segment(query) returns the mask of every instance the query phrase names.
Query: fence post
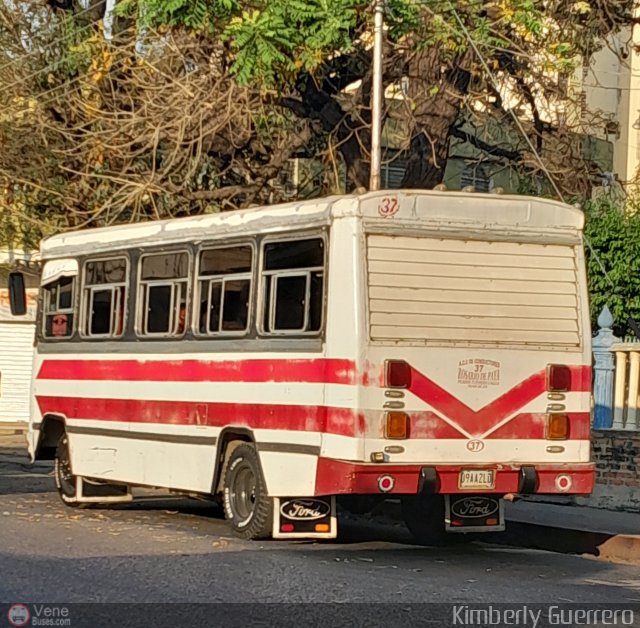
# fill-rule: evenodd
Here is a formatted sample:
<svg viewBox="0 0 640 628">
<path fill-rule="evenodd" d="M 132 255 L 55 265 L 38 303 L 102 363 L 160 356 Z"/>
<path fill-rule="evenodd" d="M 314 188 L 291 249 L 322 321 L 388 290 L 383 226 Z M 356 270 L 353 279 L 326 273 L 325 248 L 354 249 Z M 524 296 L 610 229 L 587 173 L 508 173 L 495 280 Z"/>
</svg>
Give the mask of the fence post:
<svg viewBox="0 0 640 628">
<path fill-rule="evenodd" d="M 614 368 L 614 356 L 610 349 L 613 344 L 619 340 L 613 333 L 611 328 L 614 322 L 609 308 L 605 305 L 597 320 L 599 330 L 592 342 L 594 361 L 594 402 L 595 408 L 593 425 L 594 429 L 611 428 L 613 424 L 613 390 Z"/>
</svg>

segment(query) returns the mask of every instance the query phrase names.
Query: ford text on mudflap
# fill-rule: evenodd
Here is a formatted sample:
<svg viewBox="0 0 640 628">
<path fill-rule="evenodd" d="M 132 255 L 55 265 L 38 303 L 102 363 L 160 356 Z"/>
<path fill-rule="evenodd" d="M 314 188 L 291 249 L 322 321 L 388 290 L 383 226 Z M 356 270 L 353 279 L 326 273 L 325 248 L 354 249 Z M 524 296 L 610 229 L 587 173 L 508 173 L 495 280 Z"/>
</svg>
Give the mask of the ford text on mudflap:
<svg viewBox="0 0 640 628">
<path fill-rule="evenodd" d="M 150 486 L 221 501 L 234 533 L 246 538 L 336 537 L 338 507 L 361 508 L 383 498 L 400 499 L 406 523 L 419 542 L 437 543 L 450 534 L 504 529 L 503 496 L 510 494 L 589 494 L 593 486 L 589 428 L 591 356 L 581 212 L 570 206 L 537 198 L 445 192 L 395 191 L 315 200 L 230 213 L 81 231 L 52 237 L 41 243 L 42 281 L 38 319 L 29 443 L 32 459 L 55 459 L 55 480 L 61 499 L 70 506 L 131 500 L 133 487 Z M 11 295 L 17 312 L 20 308 L 20 281 L 14 274 Z"/>
</svg>

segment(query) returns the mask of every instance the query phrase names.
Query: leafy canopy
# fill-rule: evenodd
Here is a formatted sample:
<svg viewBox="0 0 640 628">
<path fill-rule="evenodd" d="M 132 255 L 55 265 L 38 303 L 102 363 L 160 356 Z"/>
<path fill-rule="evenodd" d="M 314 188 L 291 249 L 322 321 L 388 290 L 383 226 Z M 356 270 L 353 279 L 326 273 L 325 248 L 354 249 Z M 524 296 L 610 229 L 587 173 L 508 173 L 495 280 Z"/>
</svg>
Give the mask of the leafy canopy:
<svg viewBox="0 0 640 628">
<path fill-rule="evenodd" d="M 633 334 L 627 322 L 631 316 L 640 324 L 640 198 L 636 197 L 629 199 L 625 210 L 617 203 L 606 197 L 600 200 L 590 202 L 586 208 L 586 220 L 585 235 L 589 240 L 592 250 L 587 249 L 587 262 L 592 322 L 595 332 L 597 318 L 605 305 L 608 306 L 614 318 L 614 328 L 617 334 L 622 337 Z M 608 281 L 602 269 L 601 264 L 606 271 L 613 286 Z"/>
<path fill-rule="evenodd" d="M 358 0 L 259 0 L 255 3 L 236 0 L 124 0 L 116 7 L 120 15 L 137 16 L 140 24 L 155 27 L 182 28 L 211 36 L 220 36 L 229 42 L 233 53 L 231 69 L 242 83 L 256 82 L 276 86 L 294 81 L 300 72 L 314 72 L 322 63 L 370 42 L 370 28 L 373 17 L 372 4 Z M 416 49 L 439 46 L 451 56 L 467 49 L 469 42 L 459 20 L 463 21 L 473 39 L 481 48 L 495 53 L 501 50 L 527 53 L 527 44 L 534 44 L 541 62 L 569 68 L 584 44 L 593 45 L 583 19 L 559 24 L 553 10 L 555 5 L 533 0 L 450 1 L 446 0 L 388 0 L 385 10 L 387 36 L 390 42 Z M 586 1 L 572 3 L 567 16 L 582 18 L 590 16 L 593 9 Z"/>
</svg>

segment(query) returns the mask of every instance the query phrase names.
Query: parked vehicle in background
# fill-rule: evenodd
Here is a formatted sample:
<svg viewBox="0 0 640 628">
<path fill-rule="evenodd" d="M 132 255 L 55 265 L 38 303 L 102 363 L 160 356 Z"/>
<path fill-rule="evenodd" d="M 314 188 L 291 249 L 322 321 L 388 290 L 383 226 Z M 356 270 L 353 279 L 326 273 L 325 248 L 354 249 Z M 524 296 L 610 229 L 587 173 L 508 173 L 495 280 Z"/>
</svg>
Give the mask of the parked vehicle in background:
<svg viewBox="0 0 640 628">
<path fill-rule="evenodd" d="M 246 538 L 336 537 L 336 499 L 400 497 L 407 525 L 421 543 L 439 542 L 447 533 L 502 530 L 504 494 L 589 494 L 595 479 L 590 457 L 591 338 L 580 210 L 539 198 L 451 192 L 385 191 L 196 217 L 66 233 L 44 240 L 29 444 L 32 459 L 54 458 L 57 489 L 66 505 L 128 500 L 133 486 L 152 486 L 221 500 L 234 532 Z"/>
</svg>

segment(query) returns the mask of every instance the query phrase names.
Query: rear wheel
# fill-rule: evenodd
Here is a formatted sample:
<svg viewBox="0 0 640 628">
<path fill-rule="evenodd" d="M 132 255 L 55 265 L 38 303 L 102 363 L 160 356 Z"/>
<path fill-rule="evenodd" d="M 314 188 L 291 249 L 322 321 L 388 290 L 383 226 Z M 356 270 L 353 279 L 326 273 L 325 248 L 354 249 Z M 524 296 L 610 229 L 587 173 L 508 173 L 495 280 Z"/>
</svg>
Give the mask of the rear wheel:
<svg viewBox="0 0 640 628">
<path fill-rule="evenodd" d="M 268 495 L 257 452 L 254 445 L 244 443 L 237 446 L 233 451 L 228 461 L 224 479 L 224 504 L 225 516 L 230 523 L 235 534 L 241 538 L 250 539 L 270 538 L 272 532 L 273 502 Z"/>
<path fill-rule="evenodd" d="M 76 493 L 76 476 L 72 473 L 68 442 L 68 438 L 65 432 L 59 441 L 55 452 L 54 465 L 54 477 L 56 486 L 60 497 L 64 504 L 70 507 L 79 507 L 87 505 L 75 501 Z"/>
</svg>

